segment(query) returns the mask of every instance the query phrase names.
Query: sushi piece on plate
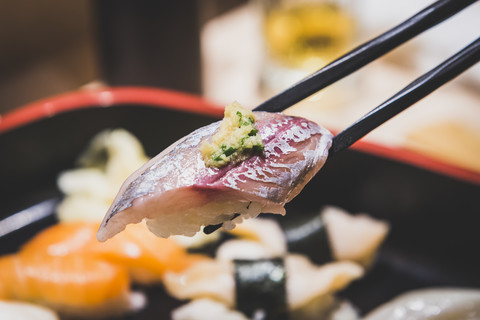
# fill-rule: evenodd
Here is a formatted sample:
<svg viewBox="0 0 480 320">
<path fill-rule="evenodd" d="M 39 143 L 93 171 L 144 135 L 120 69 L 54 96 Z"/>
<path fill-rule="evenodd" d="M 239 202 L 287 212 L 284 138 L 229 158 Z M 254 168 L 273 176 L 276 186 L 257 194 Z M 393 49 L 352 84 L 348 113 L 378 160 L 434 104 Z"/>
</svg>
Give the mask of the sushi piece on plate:
<svg viewBox="0 0 480 320">
<path fill-rule="evenodd" d="M 97 235 L 99 241 L 104 241 L 123 230 L 127 224 L 138 223 L 145 219 L 150 230 L 158 236 L 182 235 L 193 236 L 202 226 L 222 224 L 225 229 L 232 229 L 237 221 L 257 216 L 260 212 L 285 214 L 284 205 L 296 196 L 323 165 L 326 160 L 332 137 L 330 132 L 311 121 L 278 113 L 253 112 L 233 109 L 237 111 L 226 114 L 229 121 L 217 122 L 197 130 L 176 142 L 144 165 L 125 181 L 104 219 Z M 213 150 L 214 159 L 221 159 L 222 166 L 209 166 L 201 147 L 204 143 L 216 145 L 218 150 Z M 231 119 L 237 117 L 238 129 L 246 135 L 242 135 L 222 128 L 222 123 L 234 123 Z M 261 143 L 257 140 L 247 143 L 252 136 L 261 136 Z M 238 150 L 243 150 L 240 156 L 230 159 Z M 243 129 L 254 124 L 248 133 Z M 217 133 L 224 136 L 217 139 Z M 229 137 L 235 140 L 229 142 Z"/>
<path fill-rule="evenodd" d="M 125 129 L 115 129 L 101 131 L 92 139 L 88 147 L 77 160 L 79 167 L 62 172 L 57 181 L 59 189 L 64 193 L 65 197 L 57 208 L 57 217 L 62 222 L 74 222 L 81 221 L 100 222 L 111 204 L 122 182 L 139 167 L 148 161 L 140 141 Z"/>
<path fill-rule="evenodd" d="M 283 306 L 290 311 L 298 309 L 317 298 L 323 299 L 344 288 L 351 282 L 361 277 L 364 272 L 363 268 L 356 263 L 344 261 L 340 262 L 334 262 L 321 266 L 315 266 L 306 257 L 299 255 L 289 255 L 284 258 L 249 260 L 214 260 L 198 263 L 180 273 L 166 273 L 164 283 L 167 292 L 174 297 L 183 300 L 189 299 L 210 298 L 221 302 L 230 308 L 236 308 L 250 316 L 249 312 L 258 307 L 254 304 L 260 304 L 263 308 L 270 300 L 275 308 Z M 247 306 L 247 312 L 242 306 Z"/>
<path fill-rule="evenodd" d="M 98 318 L 126 313 L 142 308 L 145 303 L 145 296 L 130 291 L 130 282 L 126 270 L 119 266 L 95 259 L 87 259 L 82 256 L 71 255 L 63 257 L 55 257 L 44 255 L 26 255 L 18 254 L 0 257 L 0 299 L 28 301 L 34 301 L 55 310 L 61 314 L 91 318 Z"/>
<path fill-rule="evenodd" d="M 204 255 L 194 254 L 188 254 L 185 249 L 171 239 L 160 238 L 148 231 L 144 224 L 129 225 L 126 230 L 114 238 L 103 243 L 97 242 L 96 235 L 99 223 L 92 223 L 75 222 L 70 223 L 62 223 L 49 227 L 35 236 L 22 247 L 21 254 L 33 256 L 42 254 L 59 258 L 71 255 L 83 256 L 87 259 L 92 258 L 119 265 L 127 270 L 134 283 L 150 284 L 161 282 L 164 273 L 168 270 L 176 272 L 181 271 L 196 262 L 205 259 Z"/>
</svg>

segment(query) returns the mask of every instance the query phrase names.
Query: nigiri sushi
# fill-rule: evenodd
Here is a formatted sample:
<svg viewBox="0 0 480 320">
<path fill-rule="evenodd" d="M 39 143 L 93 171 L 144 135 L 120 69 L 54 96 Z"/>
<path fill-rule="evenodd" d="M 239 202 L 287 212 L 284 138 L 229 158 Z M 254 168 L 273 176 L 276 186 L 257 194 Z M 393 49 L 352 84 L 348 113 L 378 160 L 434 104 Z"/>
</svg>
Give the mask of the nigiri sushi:
<svg viewBox="0 0 480 320">
<path fill-rule="evenodd" d="M 120 315 L 140 308 L 146 303 L 143 294 L 131 291 L 131 282 L 145 284 L 160 284 L 166 271 L 179 272 L 197 262 L 210 259 L 202 255 L 187 253 L 185 249 L 173 240 L 156 237 L 142 224 L 130 225 L 118 236 L 103 243 L 98 242 L 95 238 L 99 223 L 73 222 L 54 225 L 40 232 L 22 246 L 18 253 L 0 257 L 0 299 L 14 299 L 24 301 L 33 301 L 52 308 L 63 315 L 83 316 L 87 318 Z"/>
<path fill-rule="evenodd" d="M 211 141 L 213 136 L 220 130 L 220 121 L 199 129 L 176 142 L 144 165 L 125 181 L 103 220 L 96 237 L 103 242 L 123 230 L 127 224 L 138 223 L 145 219 L 150 230 L 158 236 L 183 235 L 191 236 L 200 230 L 201 226 L 223 224 L 223 228 L 232 229 L 236 223 L 264 212 L 281 214 L 285 213 L 284 205 L 296 196 L 323 165 L 326 160 L 332 137 L 330 132 L 309 120 L 277 113 L 253 112 L 255 128 L 250 131 L 262 138 L 261 152 L 253 153 L 239 162 L 227 163 L 220 167 L 206 165 L 201 149 L 203 143 Z"/>
<path fill-rule="evenodd" d="M 62 223 L 50 227 L 42 231 L 25 244 L 19 252 L 23 255 L 45 255 L 59 258 L 71 255 L 83 256 L 87 259 L 94 258 L 119 265 L 126 269 L 133 281 L 137 283 L 149 284 L 161 282 L 163 275 L 167 270 L 174 271 L 181 271 L 195 262 L 207 258 L 198 254 L 188 254 L 184 248 L 172 240 L 156 237 L 142 224 L 130 225 L 117 237 L 103 243 L 98 242 L 95 237 L 99 224 L 82 222 Z"/>
<path fill-rule="evenodd" d="M 63 257 L 55 257 L 44 255 L 25 255 L 17 254 L 0 257 L 0 267 L 1 299 L 28 301 L 33 301 L 52 308 L 62 314 L 94 318 L 120 314 L 141 308 L 145 303 L 145 299 L 141 294 L 130 292 L 130 282 L 126 270 L 122 267 L 98 260 L 85 258 L 81 256 L 71 255 Z"/>
</svg>

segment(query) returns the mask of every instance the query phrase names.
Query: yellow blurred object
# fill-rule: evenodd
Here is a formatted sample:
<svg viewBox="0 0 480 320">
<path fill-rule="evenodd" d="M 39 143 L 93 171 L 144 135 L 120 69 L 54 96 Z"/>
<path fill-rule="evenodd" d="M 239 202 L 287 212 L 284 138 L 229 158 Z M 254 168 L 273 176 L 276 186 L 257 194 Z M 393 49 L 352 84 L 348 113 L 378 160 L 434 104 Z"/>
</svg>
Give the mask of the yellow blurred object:
<svg viewBox="0 0 480 320">
<path fill-rule="evenodd" d="M 269 96 L 285 89 L 323 67 L 351 49 L 358 35 L 355 2 L 351 0 L 346 1 L 320 0 L 261 0 L 263 20 L 263 37 L 265 53 L 265 59 L 262 66 L 261 87 L 263 94 Z M 342 92 L 351 92 L 351 79 L 346 82 L 342 82 L 340 90 L 330 88 L 326 94 L 335 96 L 335 100 L 343 100 Z"/>
<path fill-rule="evenodd" d="M 433 157 L 448 163 L 473 171 L 480 172 L 480 132 L 460 123 L 452 122 L 443 122 L 434 124 L 417 129 L 407 135 L 406 143 L 406 147 L 414 150 L 420 153 Z"/>
<path fill-rule="evenodd" d="M 267 46 L 271 58 L 285 67 L 315 70 L 329 62 L 338 56 L 350 46 L 354 35 L 355 24 L 353 15 L 334 2 L 324 1 L 310 1 L 305 3 L 301 2 L 288 6 L 278 5 L 267 11 L 265 21 L 265 34 Z"/>
</svg>

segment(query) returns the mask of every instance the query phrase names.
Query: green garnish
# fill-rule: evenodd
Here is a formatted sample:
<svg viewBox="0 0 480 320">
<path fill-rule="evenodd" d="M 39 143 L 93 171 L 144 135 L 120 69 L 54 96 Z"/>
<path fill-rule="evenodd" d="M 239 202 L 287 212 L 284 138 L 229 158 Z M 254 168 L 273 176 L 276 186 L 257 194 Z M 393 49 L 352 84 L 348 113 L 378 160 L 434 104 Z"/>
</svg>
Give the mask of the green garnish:
<svg viewBox="0 0 480 320">
<path fill-rule="evenodd" d="M 203 143 L 201 148 L 206 166 L 220 167 L 231 163 L 242 161 L 250 157 L 254 154 L 263 152 L 264 148 L 263 141 L 254 125 L 255 121 L 254 115 L 250 110 L 244 109 L 238 103 L 234 103 L 226 107 L 224 120 L 222 122 L 218 131 L 210 140 Z"/>
<path fill-rule="evenodd" d="M 232 147 L 228 148 L 230 149 L 225 150 L 224 154 L 228 157 L 228 156 L 232 155 L 236 150 L 237 152 L 237 149 Z"/>
</svg>

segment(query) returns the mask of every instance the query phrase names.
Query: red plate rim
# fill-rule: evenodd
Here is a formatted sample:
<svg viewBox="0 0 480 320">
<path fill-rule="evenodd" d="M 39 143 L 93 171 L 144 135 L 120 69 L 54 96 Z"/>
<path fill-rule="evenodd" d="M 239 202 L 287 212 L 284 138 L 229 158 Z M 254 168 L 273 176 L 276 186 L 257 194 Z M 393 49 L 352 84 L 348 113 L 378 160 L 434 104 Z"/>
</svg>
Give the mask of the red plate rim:
<svg viewBox="0 0 480 320">
<path fill-rule="evenodd" d="M 125 104 L 144 105 L 155 107 L 167 108 L 220 117 L 223 113 L 223 107 L 195 95 L 164 89 L 141 87 L 106 87 L 108 88 L 88 89 L 70 92 L 37 101 L 24 106 L 0 116 L 0 134 L 4 133 L 16 128 L 46 117 L 50 117 L 56 114 L 76 109 L 98 107 L 112 107 Z M 353 145 L 354 149 L 385 158 L 408 164 L 468 182 L 480 185 L 480 172 L 476 172 L 443 162 L 404 148 L 394 148 L 361 140 Z"/>
</svg>

